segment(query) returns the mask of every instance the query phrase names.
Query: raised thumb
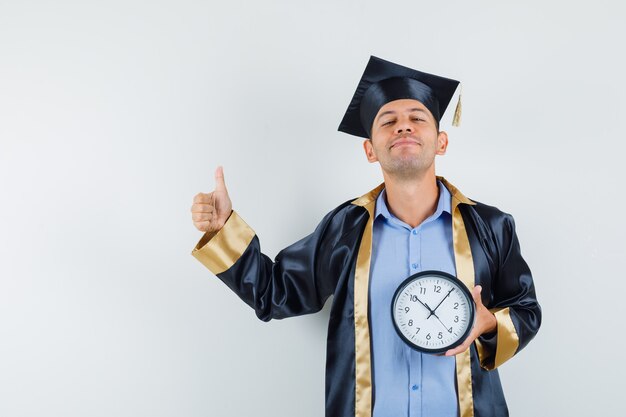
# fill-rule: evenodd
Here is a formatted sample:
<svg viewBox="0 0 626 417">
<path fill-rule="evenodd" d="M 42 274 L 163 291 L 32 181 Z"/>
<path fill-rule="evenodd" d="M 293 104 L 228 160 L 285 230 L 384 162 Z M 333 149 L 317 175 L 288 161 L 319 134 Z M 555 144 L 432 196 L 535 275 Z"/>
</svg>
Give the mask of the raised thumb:
<svg viewBox="0 0 626 417">
<path fill-rule="evenodd" d="M 215 172 L 215 191 L 220 191 L 227 192 L 225 183 L 224 179 L 223 168 L 222 166 L 218 166 Z"/>
</svg>

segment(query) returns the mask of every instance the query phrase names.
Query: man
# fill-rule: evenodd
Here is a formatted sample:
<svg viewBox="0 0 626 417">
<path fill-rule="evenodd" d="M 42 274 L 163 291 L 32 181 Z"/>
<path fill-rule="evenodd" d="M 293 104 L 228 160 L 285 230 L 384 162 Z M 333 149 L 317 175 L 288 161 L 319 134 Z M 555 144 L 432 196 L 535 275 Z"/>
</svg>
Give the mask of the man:
<svg viewBox="0 0 626 417">
<path fill-rule="evenodd" d="M 326 383 L 326 417 L 456 416 L 497 417 L 509 415 L 496 368 L 521 350 L 537 333 L 542 318 L 530 272 L 521 255 L 512 217 L 495 208 L 470 200 L 443 178 L 435 175 L 434 157 L 445 154 L 448 143 L 447 133 L 439 130 L 439 122 L 459 82 L 420 72 L 372 56 L 338 130 L 365 138 L 363 145 L 368 162 L 379 162 L 385 182 L 359 198 L 347 201 L 326 215 L 313 233 L 279 252 L 274 261 L 260 252 L 259 240 L 252 229 L 232 209 L 221 167 L 216 170 L 216 188 L 212 193 L 195 195 L 191 216 L 197 228 L 206 233 L 191 253 L 254 309 L 261 321 L 318 312 L 329 296 L 333 295 L 327 346 Z M 409 275 L 431 268 L 456 275 L 472 292 L 476 308 L 476 321 L 470 334 L 461 345 L 441 355 L 422 354 L 409 347 L 393 330 L 390 307 L 394 290 Z"/>
</svg>

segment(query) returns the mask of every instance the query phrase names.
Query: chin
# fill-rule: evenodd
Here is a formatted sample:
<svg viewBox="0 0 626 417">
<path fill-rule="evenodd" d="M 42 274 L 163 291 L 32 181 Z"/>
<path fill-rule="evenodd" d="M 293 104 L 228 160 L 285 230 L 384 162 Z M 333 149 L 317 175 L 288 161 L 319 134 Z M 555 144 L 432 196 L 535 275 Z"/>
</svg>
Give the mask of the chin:
<svg viewBox="0 0 626 417">
<path fill-rule="evenodd" d="M 416 176 L 425 171 L 429 168 L 429 164 L 424 164 L 422 161 L 411 160 L 407 161 L 395 161 L 391 163 L 387 164 L 381 164 L 382 169 L 386 172 L 395 175 L 403 177 L 412 176 Z"/>
</svg>

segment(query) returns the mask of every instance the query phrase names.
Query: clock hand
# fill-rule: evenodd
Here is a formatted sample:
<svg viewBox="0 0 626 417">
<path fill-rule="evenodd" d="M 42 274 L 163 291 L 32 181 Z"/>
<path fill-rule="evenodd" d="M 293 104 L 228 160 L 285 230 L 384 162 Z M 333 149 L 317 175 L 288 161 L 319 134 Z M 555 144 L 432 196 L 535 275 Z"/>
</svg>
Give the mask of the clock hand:
<svg viewBox="0 0 626 417">
<path fill-rule="evenodd" d="M 443 298 L 435 308 L 431 311 L 431 315 L 435 315 L 434 314 L 438 308 L 449 295 L 450 297 L 451 292 L 455 290 L 454 289 L 453 287 L 447 294 L 447 295 L 443 297 Z"/>
<path fill-rule="evenodd" d="M 447 295 L 443 297 L 443 298 L 439 303 L 434 309 L 433 312 L 437 310 L 438 308 L 443 302 L 446 298 L 450 296 L 451 292 L 455 290 L 454 289 L 453 287 L 447 294 Z"/>
<path fill-rule="evenodd" d="M 433 311 L 432 315 L 434 315 L 444 327 L 447 331 L 448 329 L 448 328 L 440 319 Z"/>
<path fill-rule="evenodd" d="M 430 313 L 430 315 L 426 318 L 429 318 L 433 313 L 434 315 L 434 311 L 430 309 L 430 307 L 426 304 L 424 303 L 416 296 L 417 301 L 425 307 Z"/>
</svg>

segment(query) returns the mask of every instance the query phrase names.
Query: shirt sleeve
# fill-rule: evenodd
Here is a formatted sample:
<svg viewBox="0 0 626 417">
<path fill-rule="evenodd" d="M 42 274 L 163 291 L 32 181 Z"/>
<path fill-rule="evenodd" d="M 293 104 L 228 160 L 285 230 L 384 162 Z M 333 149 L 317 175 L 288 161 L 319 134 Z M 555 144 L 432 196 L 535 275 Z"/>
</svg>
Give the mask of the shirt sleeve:
<svg viewBox="0 0 626 417">
<path fill-rule="evenodd" d="M 481 366 L 486 369 L 491 370 L 498 367 L 524 348 L 537 333 L 541 323 L 541 309 L 536 297 L 534 283 L 529 267 L 522 257 L 519 243 L 515 230 L 515 225 L 512 216 L 506 214 L 503 220 L 501 231 L 495 233 L 499 250 L 497 274 L 492 284 L 493 302 L 488 309 L 495 315 L 497 322 L 497 328 L 495 333 L 479 337 L 476 341 Z"/>
<path fill-rule="evenodd" d="M 333 210 L 324 217 L 314 232 L 282 250 L 277 255 L 274 261 L 261 252 L 259 239 L 255 233 L 234 210 L 220 231 L 204 234 L 191 254 L 210 270 L 254 310 L 259 319 L 265 321 L 312 313 L 321 310 L 326 300 L 334 291 L 345 254 L 333 250 L 339 233 L 332 221 L 337 210 Z"/>
</svg>

